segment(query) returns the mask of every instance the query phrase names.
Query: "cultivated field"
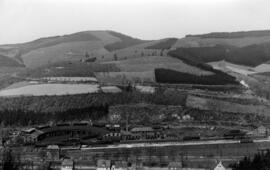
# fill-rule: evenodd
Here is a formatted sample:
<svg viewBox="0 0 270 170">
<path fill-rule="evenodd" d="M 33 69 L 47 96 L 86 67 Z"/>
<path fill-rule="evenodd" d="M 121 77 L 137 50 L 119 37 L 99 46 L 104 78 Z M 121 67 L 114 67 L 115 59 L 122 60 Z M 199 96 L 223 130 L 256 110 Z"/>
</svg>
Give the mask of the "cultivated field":
<svg viewBox="0 0 270 170">
<path fill-rule="evenodd" d="M 5 89 L 5 90 L 0 91 L 0 96 L 2 97 L 21 96 L 35 96 L 54 95 L 59 95 L 76 94 L 93 93 L 97 93 L 99 90 L 99 85 L 87 84 L 31 84 L 33 85 L 28 85 L 16 88 Z"/>
<path fill-rule="evenodd" d="M 211 62 L 207 64 L 211 65 L 213 68 L 224 71 L 229 71 L 244 75 L 246 76 L 251 74 L 255 74 L 256 72 L 256 70 L 252 67 L 244 66 L 230 63 L 230 62 L 223 61 L 220 61 L 216 62 Z"/>
<path fill-rule="evenodd" d="M 41 80 L 54 81 L 69 82 L 97 82 L 97 79 L 94 77 L 45 77 L 40 79 L 43 79 Z"/>
<path fill-rule="evenodd" d="M 51 65 L 33 69 L 27 69 L 27 71 L 25 71 L 19 74 L 19 76 L 29 78 L 35 78 L 54 77 L 92 77 L 94 76 L 94 72 L 117 72 L 121 70 L 114 65 L 116 64 L 108 64 L 92 63 L 72 62 L 58 62 L 60 63 L 51 64 Z"/>
<path fill-rule="evenodd" d="M 136 72 L 140 71 L 141 72 L 154 70 L 156 68 L 163 68 L 172 69 L 177 71 L 189 73 L 197 75 L 210 75 L 213 73 L 206 71 L 202 70 L 193 66 L 188 65 L 182 62 L 181 60 L 174 58 L 166 56 L 148 56 L 144 57 L 126 60 L 117 61 L 109 62 L 106 63 L 114 64 L 118 67 L 119 67 L 121 71 L 130 72 Z"/>
<path fill-rule="evenodd" d="M 97 77 L 98 82 L 105 83 L 114 83 L 118 84 L 132 82 L 140 83 L 141 82 L 155 82 L 155 76 L 154 71 L 136 72 L 126 72 L 122 71 L 124 72 L 103 72 L 95 73 L 96 79 Z"/>
<path fill-rule="evenodd" d="M 260 44 L 270 42 L 270 36 L 263 36 L 259 37 L 252 37 L 234 38 L 209 38 L 191 37 L 186 37 L 178 40 L 174 46 L 173 47 L 173 48 L 184 47 L 200 47 L 215 46 L 216 44 L 225 45 L 229 45 L 238 47 L 242 47 L 255 44 Z"/>
<path fill-rule="evenodd" d="M 30 52 L 21 56 L 23 59 L 25 65 L 30 68 L 33 68 L 49 64 L 50 63 L 55 63 L 61 61 L 77 61 L 83 58 L 87 48 L 90 51 L 97 50 L 101 51 L 99 49 L 103 48 L 102 43 L 98 41 L 83 41 L 81 42 L 71 42 L 59 44 L 54 46 L 37 49 Z"/>
<path fill-rule="evenodd" d="M 101 64 L 105 64 L 114 65 L 121 70 L 119 72 L 95 73 L 95 74 L 97 78 L 100 82 L 109 82 L 118 83 L 130 81 L 133 82 L 140 82 L 144 81 L 153 82 L 155 81 L 155 77 L 154 70 L 157 68 L 165 68 L 187 73 L 198 75 L 210 75 L 214 73 L 210 73 L 212 72 L 202 70 L 196 67 L 186 64 L 180 60 L 178 59 L 166 56 L 146 56 L 142 57 L 138 57 L 132 58 L 126 60 L 112 61 L 104 62 Z"/>
<path fill-rule="evenodd" d="M 270 72 L 270 64 L 262 64 L 254 68 L 256 72 L 261 73 L 266 72 Z"/>
<path fill-rule="evenodd" d="M 242 104 L 230 102 L 222 100 L 213 99 L 209 98 L 204 98 L 202 97 L 192 96 L 191 95 L 187 97 L 186 106 L 203 110 L 211 110 L 224 112 L 239 113 L 249 113 L 260 114 L 264 115 L 269 116 L 270 108 L 269 106 L 265 105 L 261 105 L 253 104 L 255 105 L 249 104 Z"/>
<path fill-rule="evenodd" d="M 216 69 L 222 70 L 226 69 L 233 72 L 245 75 L 245 76 L 253 74 L 260 73 L 270 72 L 270 64 L 261 64 L 256 67 L 251 67 L 239 65 L 230 63 L 231 62 L 222 61 L 218 61 L 216 62 L 212 62 L 208 63 Z"/>
</svg>

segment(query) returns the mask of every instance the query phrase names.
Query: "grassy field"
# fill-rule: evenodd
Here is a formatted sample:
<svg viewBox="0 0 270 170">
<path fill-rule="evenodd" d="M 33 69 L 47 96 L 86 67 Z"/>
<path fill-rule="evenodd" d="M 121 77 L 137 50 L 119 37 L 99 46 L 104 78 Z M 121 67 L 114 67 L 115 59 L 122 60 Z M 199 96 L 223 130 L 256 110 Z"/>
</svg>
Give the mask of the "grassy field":
<svg viewBox="0 0 270 170">
<path fill-rule="evenodd" d="M 37 49 L 25 54 L 21 56 L 23 60 L 25 65 L 30 68 L 35 68 L 41 66 L 46 65 L 49 63 L 54 63 L 64 61 L 78 61 L 83 58 L 86 51 L 88 50 L 89 52 L 94 50 L 98 50 L 102 48 L 103 48 L 102 43 L 98 41 L 84 41 L 80 42 L 71 42 L 63 43 L 48 47 L 42 48 Z"/>
</svg>

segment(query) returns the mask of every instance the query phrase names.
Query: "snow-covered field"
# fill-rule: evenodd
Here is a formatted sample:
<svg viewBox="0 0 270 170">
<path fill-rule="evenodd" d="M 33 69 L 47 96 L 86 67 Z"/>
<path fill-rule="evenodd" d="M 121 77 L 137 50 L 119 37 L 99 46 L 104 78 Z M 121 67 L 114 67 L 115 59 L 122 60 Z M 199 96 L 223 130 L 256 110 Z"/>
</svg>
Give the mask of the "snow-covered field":
<svg viewBox="0 0 270 170">
<path fill-rule="evenodd" d="M 138 85 L 134 87 L 139 91 L 143 93 L 154 93 L 155 91 L 155 87 L 147 86 L 142 86 Z"/>
<path fill-rule="evenodd" d="M 266 72 L 270 72 L 270 64 L 262 64 L 254 68 L 256 72 L 261 72 L 259 73 Z"/>
<path fill-rule="evenodd" d="M 230 66 L 227 66 L 225 67 L 232 71 L 243 75 L 247 75 L 246 76 L 251 74 L 255 74 L 256 72 L 243 69 Z"/>
<path fill-rule="evenodd" d="M 105 87 L 101 87 L 102 92 L 107 93 L 119 93 L 123 91 L 119 88 L 115 86 L 103 86 Z"/>
<path fill-rule="evenodd" d="M 207 63 L 210 65 L 215 69 L 217 69 L 223 71 L 228 71 L 228 70 L 232 72 L 233 72 L 247 76 L 251 74 L 254 74 L 258 72 L 252 67 L 251 67 L 240 65 L 234 64 L 223 60 L 221 61 Z"/>
<path fill-rule="evenodd" d="M 44 79 L 42 80 L 55 81 L 61 81 L 66 82 L 64 81 L 69 82 L 67 81 L 72 82 L 97 82 L 97 79 L 94 77 L 45 77 L 41 79 Z"/>
<path fill-rule="evenodd" d="M 122 148 L 130 148 L 149 147 L 157 147 L 176 146 L 186 146 L 203 145 L 207 145 L 226 144 L 235 144 L 240 143 L 240 140 L 209 140 L 207 141 L 193 141 L 181 142 L 183 141 L 175 142 L 167 142 L 153 143 L 155 142 L 149 143 L 138 143 L 126 144 L 122 144 L 110 145 L 102 147 L 89 147 L 81 148 L 81 150 L 88 150 L 103 149 Z M 260 139 L 256 139 L 252 141 L 255 143 L 270 142 L 269 136 L 268 138 Z"/>
<path fill-rule="evenodd" d="M 99 85 L 95 84 L 31 84 L 33 85 L 28 85 L 16 88 L 6 89 L 0 91 L 0 96 L 4 97 L 19 96 L 34 96 L 53 95 L 60 95 L 77 94 L 92 93 L 96 93 L 100 90 Z"/>
<path fill-rule="evenodd" d="M 175 142 L 167 142 L 153 143 L 155 142 L 149 143 L 140 143 L 122 144 L 110 145 L 102 147 L 89 147 L 81 148 L 82 150 L 86 150 L 103 149 L 122 148 L 131 148 L 148 147 L 158 147 L 175 146 L 184 146 L 201 145 L 206 145 L 223 144 L 229 144 L 240 143 L 240 141 L 238 140 L 215 140 L 211 141 L 211 140 L 209 141 L 195 141 L 181 142 L 183 141 Z"/>
</svg>

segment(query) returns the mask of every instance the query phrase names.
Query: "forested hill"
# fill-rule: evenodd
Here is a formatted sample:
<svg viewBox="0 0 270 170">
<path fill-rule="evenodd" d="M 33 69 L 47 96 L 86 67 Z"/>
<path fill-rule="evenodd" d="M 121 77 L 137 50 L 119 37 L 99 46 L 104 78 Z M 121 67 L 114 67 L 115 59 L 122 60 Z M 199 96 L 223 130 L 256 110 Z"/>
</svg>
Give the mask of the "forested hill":
<svg viewBox="0 0 270 170">
<path fill-rule="evenodd" d="M 175 70 L 165 69 L 160 68 L 156 69 L 155 68 L 155 73 L 156 81 L 160 83 L 185 84 L 192 84 L 213 85 L 217 85 L 236 84 L 240 84 L 236 81 L 235 77 L 233 77 L 221 71 L 217 70 L 206 64 L 196 57 L 191 56 L 187 54 L 188 55 L 179 52 L 179 50 L 173 50 L 175 51 L 171 51 L 167 54 L 182 61 L 187 64 L 194 66 L 203 70 L 212 72 L 214 74 L 208 75 L 194 75 L 187 73 L 180 72 Z"/>
<path fill-rule="evenodd" d="M 270 43 L 263 43 L 265 44 L 260 44 L 252 45 L 240 48 L 236 47 L 222 45 L 218 45 L 210 47 L 199 47 L 183 48 L 179 48 L 173 53 L 177 53 L 180 56 L 194 60 L 207 63 L 210 62 L 225 60 L 232 63 L 242 65 L 250 66 L 254 67 L 266 62 L 270 61 Z"/>
</svg>

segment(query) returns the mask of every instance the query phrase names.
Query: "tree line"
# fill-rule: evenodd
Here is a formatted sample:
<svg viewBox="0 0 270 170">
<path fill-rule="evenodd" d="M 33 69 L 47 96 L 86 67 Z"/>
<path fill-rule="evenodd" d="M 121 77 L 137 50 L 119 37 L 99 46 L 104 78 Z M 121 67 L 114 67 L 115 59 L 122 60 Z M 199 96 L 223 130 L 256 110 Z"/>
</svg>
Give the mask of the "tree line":
<svg viewBox="0 0 270 170">
<path fill-rule="evenodd" d="M 156 104 L 165 105 L 185 105 L 186 95 L 176 91 L 171 92 L 167 90 L 162 90 L 162 89 L 152 94 L 146 94 L 135 91 L 129 92 L 125 92 L 113 94 L 102 93 L 98 94 L 80 94 L 76 95 L 56 96 L 30 96 L 26 97 L 4 98 L 0 98 L 0 120 L 3 125 L 23 125 L 23 126 L 27 125 L 40 124 L 45 123 L 49 121 L 58 121 L 81 120 L 86 119 L 97 120 L 101 119 L 107 115 L 109 106 L 125 104 L 144 103 Z"/>
<path fill-rule="evenodd" d="M 270 150 L 268 150 L 264 153 L 257 153 L 253 158 L 249 157 L 245 157 L 237 163 L 236 163 L 232 165 L 231 164 L 232 170 L 269 170 L 270 168 Z"/>
<path fill-rule="evenodd" d="M 168 69 L 158 68 L 159 69 L 155 69 L 155 77 L 157 82 L 160 83 L 180 84 L 192 84 L 211 85 L 222 85 L 233 84 L 237 84 L 237 83 L 233 77 L 229 76 L 222 76 L 222 74 L 202 75 L 195 75 L 187 73 L 183 73 L 178 71 Z"/>
</svg>

